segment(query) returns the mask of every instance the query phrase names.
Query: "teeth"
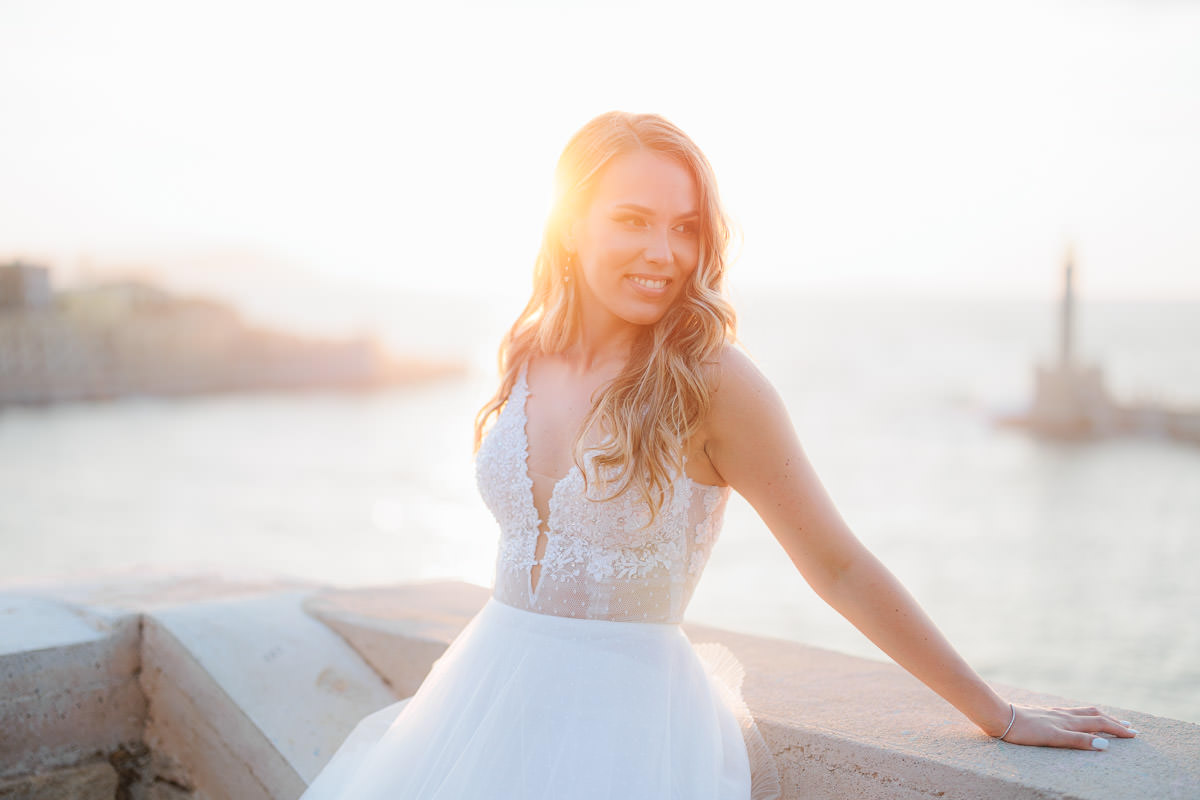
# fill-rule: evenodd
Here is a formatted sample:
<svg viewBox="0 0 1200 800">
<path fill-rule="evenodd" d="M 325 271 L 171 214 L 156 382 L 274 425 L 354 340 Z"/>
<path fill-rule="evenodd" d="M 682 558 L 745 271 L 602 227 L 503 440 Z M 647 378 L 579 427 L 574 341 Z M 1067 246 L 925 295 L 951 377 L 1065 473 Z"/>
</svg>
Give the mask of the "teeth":
<svg viewBox="0 0 1200 800">
<path fill-rule="evenodd" d="M 665 287 L 668 282 L 666 279 L 652 280 L 634 276 L 630 276 L 633 281 L 645 287 L 653 289 L 660 289 Z"/>
</svg>

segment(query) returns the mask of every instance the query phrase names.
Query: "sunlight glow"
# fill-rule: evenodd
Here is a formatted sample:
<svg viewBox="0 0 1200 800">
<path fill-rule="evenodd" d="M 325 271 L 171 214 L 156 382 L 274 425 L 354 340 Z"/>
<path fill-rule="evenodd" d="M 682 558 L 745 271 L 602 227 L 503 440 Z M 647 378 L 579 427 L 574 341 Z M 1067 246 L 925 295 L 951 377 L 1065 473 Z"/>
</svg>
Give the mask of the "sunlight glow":
<svg viewBox="0 0 1200 800">
<path fill-rule="evenodd" d="M 98 269 L 142 266 L 181 286 L 238 288 L 249 298 L 289 279 L 372 288 L 524 294 L 547 206 L 554 160 L 569 135 L 592 115 L 611 108 L 659 111 L 681 125 L 708 152 L 745 239 L 733 280 L 746 284 L 938 294 L 1047 296 L 1066 240 L 1079 241 L 1083 283 L 1091 297 L 1200 297 L 1200 195 L 1200 104 L 1200 8 L 1185 4 L 1106 2 L 760 4 L 650 4 L 633 16 L 622 6 L 462 3 L 413 5 L 354 2 L 333 7 L 262 0 L 183 6 L 140 0 L 105 4 L 53 0 L 0 5 L 0 104 L 7 112 L 0 150 L 0 256 L 46 260 L 68 280 Z"/>
</svg>

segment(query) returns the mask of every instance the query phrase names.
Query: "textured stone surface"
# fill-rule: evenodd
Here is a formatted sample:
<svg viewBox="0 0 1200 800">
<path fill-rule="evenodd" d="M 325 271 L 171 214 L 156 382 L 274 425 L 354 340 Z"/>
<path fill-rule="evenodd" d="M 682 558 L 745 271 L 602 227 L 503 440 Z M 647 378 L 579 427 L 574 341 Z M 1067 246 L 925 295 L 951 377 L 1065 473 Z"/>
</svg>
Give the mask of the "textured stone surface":
<svg viewBox="0 0 1200 800">
<path fill-rule="evenodd" d="M 408 697 L 415 693 L 432 666 L 471 617 L 480 610 L 491 594 L 487 588 L 459 582 L 436 582 L 347 590 L 325 590 L 313 594 L 305 602 L 306 610 L 342 636 L 388 683 L 399 697 Z"/>
<path fill-rule="evenodd" d="M 396 700 L 379 677 L 340 638 L 301 610 L 305 592 L 287 592 L 178 606 L 156 612 L 145 621 L 142 680 L 151 713 L 145 741 L 154 750 L 172 754 L 199 793 L 240 798 L 297 797 L 360 718 Z"/>
<path fill-rule="evenodd" d="M 112 580 L 0 595 L 0 797 L 113 797 L 120 777 L 130 800 L 181 800 L 185 798 L 296 798 L 360 718 L 416 690 L 430 666 L 487 600 L 488 589 L 455 581 L 319 593 L 288 581 L 153 577 L 144 583 Z M 1133 722 L 1141 737 L 1113 742 L 1105 753 L 1026 747 L 1002 744 L 986 736 L 908 674 L 892 664 L 856 658 L 780 640 L 687 624 L 683 628 L 693 642 L 717 641 L 729 646 L 746 668 L 744 695 L 777 759 L 787 798 L 979 799 L 1006 798 L 1115 799 L 1200 797 L 1200 726 L 1120 709 L 1108 709 Z M 1014 701 L 1076 706 L 1060 698 L 1000 687 Z"/>
<path fill-rule="evenodd" d="M 145 718 L 145 703 L 136 679 L 139 667 L 139 620 L 133 615 L 108 616 L 97 614 L 46 598 L 0 595 L 0 731 L 0 776 L 18 775 L 78 763 L 95 755 L 140 740 Z"/>
<path fill-rule="evenodd" d="M 109 763 L 103 760 L 15 778 L 0 780 L 0 800 L 100 800 L 113 800 L 116 796 L 118 784 L 118 774 Z"/>
<path fill-rule="evenodd" d="M 1004 743 L 987 736 L 909 674 L 894 664 L 857 658 L 781 640 L 685 624 L 685 630 L 693 641 L 719 640 L 729 646 L 748 670 L 743 692 L 778 760 L 787 796 L 810 798 L 842 797 L 887 798 L 904 796 L 972 799 L 1006 797 L 1130 800 L 1152 797 L 1191 800 L 1200 796 L 1200 726 L 1119 708 L 1104 708 L 1142 732 L 1135 740 L 1114 740 L 1105 752 L 1023 747 Z M 1081 702 L 995 684 L 1002 694 L 1018 703 L 1077 707 Z"/>
<path fill-rule="evenodd" d="M 1121 709 L 1108 709 L 1133 722 L 1142 735 L 1134 740 L 1114 741 L 1106 753 L 1014 746 L 987 737 L 949 705 L 894 664 L 853 657 L 787 641 L 685 623 L 684 630 L 693 642 L 718 641 L 730 647 L 748 671 L 743 691 L 778 762 L 786 798 L 864 798 L 897 799 L 934 797 L 965 800 L 1000 798 L 1116 798 L 1200 798 L 1200 726 Z M 487 600 L 488 590 L 458 581 L 315 593 L 306 607 L 336 630 L 396 685 L 415 690 L 435 651 L 439 654 Z M 1005 695 L 1018 702 L 1052 705 L 1082 705 L 1056 696 L 998 686 Z"/>
</svg>

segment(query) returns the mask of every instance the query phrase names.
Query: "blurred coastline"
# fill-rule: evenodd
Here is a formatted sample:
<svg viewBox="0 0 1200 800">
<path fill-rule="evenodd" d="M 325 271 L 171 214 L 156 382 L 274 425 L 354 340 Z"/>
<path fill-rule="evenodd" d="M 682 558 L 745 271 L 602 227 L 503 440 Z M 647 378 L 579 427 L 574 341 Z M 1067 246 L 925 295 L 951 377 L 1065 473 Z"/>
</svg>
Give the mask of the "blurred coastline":
<svg viewBox="0 0 1200 800">
<path fill-rule="evenodd" d="M 147 281 L 114 281 L 55 291 L 48 267 L 18 262 L 0 265 L 0 405 L 103 399 L 134 395 L 164 396 L 239 391 L 328 388 L 366 389 L 440 376 L 463 369 L 461 364 L 393 354 L 372 336 L 336 339 L 298 335 L 247 324 L 232 306 L 211 298 L 177 295 Z"/>
</svg>

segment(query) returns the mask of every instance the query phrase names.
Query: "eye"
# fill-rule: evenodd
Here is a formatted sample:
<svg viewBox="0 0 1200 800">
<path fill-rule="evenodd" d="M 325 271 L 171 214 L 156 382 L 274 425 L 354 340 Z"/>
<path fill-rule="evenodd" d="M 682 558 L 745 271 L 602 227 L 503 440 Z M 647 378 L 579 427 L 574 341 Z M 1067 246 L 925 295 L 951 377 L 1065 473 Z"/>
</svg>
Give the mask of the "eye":
<svg viewBox="0 0 1200 800">
<path fill-rule="evenodd" d="M 692 235 L 698 233 L 698 224 L 694 221 L 689 221 L 687 222 L 681 223 L 673 228 L 676 232 L 687 235 Z"/>
<path fill-rule="evenodd" d="M 647 224 L 642 217 L 634 215 L 628 215 L 616 217 L 617 222 L 634 227 L 643 227 Z"/>
</svg>

